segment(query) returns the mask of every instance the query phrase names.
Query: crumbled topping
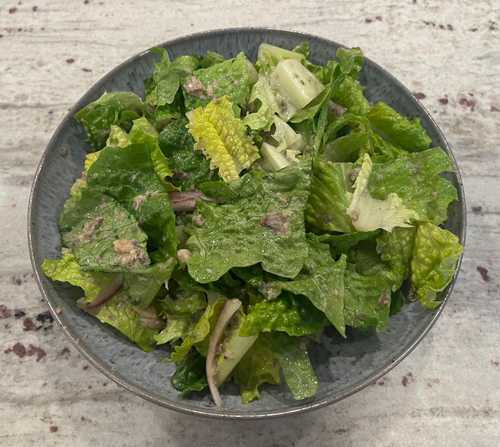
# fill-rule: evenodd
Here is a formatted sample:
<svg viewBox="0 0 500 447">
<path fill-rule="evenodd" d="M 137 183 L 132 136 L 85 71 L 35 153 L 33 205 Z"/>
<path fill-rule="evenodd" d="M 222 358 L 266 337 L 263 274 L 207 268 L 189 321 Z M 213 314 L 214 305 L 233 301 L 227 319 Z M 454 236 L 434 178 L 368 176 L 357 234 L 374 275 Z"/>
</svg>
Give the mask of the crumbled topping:
<svg viewBox="0 0 500 447">
<path fill-rule="evenodd" d="M 120 259 L 120 263 L 124 265 L 131 266 L 137 264 L 146 264 L 148 260 L 146 251 L 140 246 L 137 240 L 120 239 L 113 241 L 113 247 L 114 251 L 118 254 Z"/>
<path fill-rule="evenodd" d="M 272 230 L 274 234 L 284 235 L 288 234 L 289 228 L 288 216 L 282 213 L 268 213 L 261 221 L 261 225 L 268 227 Z"/>
</svg>

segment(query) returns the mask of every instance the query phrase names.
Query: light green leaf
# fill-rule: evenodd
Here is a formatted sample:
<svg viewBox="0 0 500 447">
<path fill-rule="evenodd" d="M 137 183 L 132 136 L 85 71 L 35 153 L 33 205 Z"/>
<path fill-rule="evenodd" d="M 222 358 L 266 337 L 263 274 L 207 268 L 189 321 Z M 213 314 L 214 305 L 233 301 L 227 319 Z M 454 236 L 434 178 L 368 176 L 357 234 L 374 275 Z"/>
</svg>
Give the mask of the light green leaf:
<svg viewBox="0 0 500 447">
<path fill-rule="evenodd" d="M 417 297 L 424 307 L 434 309 L 440 305 L 437 295 L 440 291 L 444 290 L 451 281 L 455 273 L 458 261 L 463 249 L 458 239 L 454 234 L 431 223 L 423 223 L 417 227 L 412 261 L 411 262 L 411 274 L 412 284 L 416 292 Z"/>
<path fill-rule="evenodd" d="M 89 272 L 82 270 L 75 257 L 71 251 L 67 249 L 63 249 L 61 259 L 45 259 L 42 265 L 42 269 L 45 275 L 51 279 L 57 281 L 70 283 L 71 285 L 79 287 L 83 290 L 85 302 L 92 302 L 98 297 L 103 290 L 107 289 L 114 280 L 116 275 L 111 273 Z"/>
<path fill-rule="evenodd" d="M 395 227 L 410 227 L 409 222 L 413 219 L 419 218 L 417 214 L 414 210 L 405 207 L 400 197 L 395 193 L 389 193 L 384 200 L 373 198 L 370 194 L 368 188 L 368 184 L 372 170 L 372 163 L 368 154 L 365 154 L 361 168 L 354 185 L 354 191 L 351 202 L 346 212 L 351 217 L 352 223 L 356 230 L 361 231 L 371 231 L 381 228 L 387 231 L 391 231 Z"/>
<path fill-rule="evenodd" d="M 209 103 L 206 107 L 201 107 L 189 112 L 189 130 L 196 142 L 196 148 L 202 151 L 206 157 L 210 159 L 212 169 L 218 168 L 220 176 L 227 182 L 237 180 L 241 171 L 251 166 L 260 156 L 257 148 L 246 133 L 245 124 L 234 114 L 232 105 L 226 96 Z"/>
<path fill-rule="evenodd" d="M 171 355 L 172 360 L 177 363 L 183 360 L 187 355 L 193 346 L 198 345 L 208 340 L 209 335 L 217 320 L 220 312 L 224 304 L 224 299 L 220 298 L 209 304 L 200 318 L 192 327 L 188 334 L 183 339 L 181 344 L 176 346 L 174 351 Z M 206 354 L 207 344 L 206 342 L 205 345 L 200 347 L 201 351 Z"/>
<path fill-rule="evenodd" d="M 154 338 L 158 331 L 147 326 L 141 317 L 140 313 L 129 303 L 129 299 L 125 292 L 120 292 L 100 308 L 96 316 L 101 322 L 112 326 L 128 338 L 146 352 L 153 351 L 155 343 Z"/>
</svg>

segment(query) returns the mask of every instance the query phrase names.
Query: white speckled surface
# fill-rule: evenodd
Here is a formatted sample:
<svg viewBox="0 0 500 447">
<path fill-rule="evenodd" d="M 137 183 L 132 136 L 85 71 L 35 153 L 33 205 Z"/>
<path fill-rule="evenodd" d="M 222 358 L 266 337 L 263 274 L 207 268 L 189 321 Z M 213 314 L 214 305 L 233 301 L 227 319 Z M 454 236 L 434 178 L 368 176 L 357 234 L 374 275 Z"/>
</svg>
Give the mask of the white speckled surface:
<svg viewBox="0 0 500 447">
<path fill-rule="evenodd" d="M 0 311 L 0 446 L 206 446 L 352 446 L 500 446 L 500 296 L 499 292 L 500 156 L 500 4 L 494 0 L 398 1 L 254 1 L 252 5 L 242 1 L 141 1 L 140 8 L 118 0 L 0 1 L 0 303 L 9 310 L 20 309 L 27 315 L 19 318 Z M 347 44 L 362 46 L 368 56 L 388 69 L 412 90 L 425 95 L 422 100 L 450 140 L 462 170 L 469 207 L 468 243 L 460 278 L 442 318 L 414 353 L 380 382 L 333 407 L 299 417 L 258 423 L 220 423 L 195 419 L 155 407 L 115 386 L 87 365 L 65 339 L 60 329 L 45 322 L 39 330 L 27 330 L 30 317 L 37 328 L 43 324 L 35 319 L 46 308 L 33 281 L 27 250 L 25 224 L 29 188 L 35 167 L 48 140 L 67 109 L 104 73 L 132 54 L 173 37 L 200 30 L 252 24 L 309 32 Z M 8 350 L 19 342 L 27 349 L 23 359 Z M 489 269 L 488 277 L 482 278 L 476 267 Z"/>
</svg>

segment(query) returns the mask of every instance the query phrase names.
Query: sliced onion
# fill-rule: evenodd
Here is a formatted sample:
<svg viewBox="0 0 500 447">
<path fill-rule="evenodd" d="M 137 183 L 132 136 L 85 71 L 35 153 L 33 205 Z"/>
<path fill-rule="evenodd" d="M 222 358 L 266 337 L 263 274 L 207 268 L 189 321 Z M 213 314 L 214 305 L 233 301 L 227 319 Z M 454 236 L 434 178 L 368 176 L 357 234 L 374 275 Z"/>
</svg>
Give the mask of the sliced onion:
<svg viewBox="0 0 500 447">
<path fill-rule="evenodd" d="M 98 295 L 91 303 L 85 304 L 84 308 L 90 310 L 95 309 L 101 306 L 111 299 L 116 293 L 120 291 L 123 286 L 123 279 L 122 275 L 117 275 L 113 281 L 109 285 L 109 286 L 102 290 Z"/>
<path fill-rule="evenodd" d="M 230 299 L 224 304 L 214 329 L 210 337 L 206 363 L 206 372 L 208 385 L 214 402 L 217 407 L 222 407 L 222 401 L 215 378 L 216 374 L 216 358 L 217 350 L 222 338 L 226 327 L 235 313 L 239 310 L 242 305 L 241 301 L 237 299 Z"/>
<path fill-rule="evenodd" d="M 199 191 L 193 191 L 181 192 L 175 191 L 169 193 L 169 197 L 171 201 L 172 207 L 174 211 L 193 211 L 196 207 L 197 201 L 204 195 Z"/>
</svg>

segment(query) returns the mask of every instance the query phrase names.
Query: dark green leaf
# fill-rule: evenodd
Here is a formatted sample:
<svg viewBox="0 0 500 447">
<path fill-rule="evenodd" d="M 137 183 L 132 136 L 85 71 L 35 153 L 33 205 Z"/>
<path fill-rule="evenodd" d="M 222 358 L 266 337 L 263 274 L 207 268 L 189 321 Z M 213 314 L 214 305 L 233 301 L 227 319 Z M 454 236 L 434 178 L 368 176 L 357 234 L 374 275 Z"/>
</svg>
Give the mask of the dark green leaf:
<svg viewBox="0 0 500 447">
<path fill-rule="evenodd" d="M 89 104 L 74 115 L 84 126 L 94 149 L 99 149 L 104 146 L 109 134 L 111 125 L 117 125 L 128 131 L 132 125 L 132 121 L 143 115 L 144 111 L 144 106 L 140 98 L 132 92 L 114 92 L 110 93 L 105 93 L 97 100 Z"/>
</svg>

